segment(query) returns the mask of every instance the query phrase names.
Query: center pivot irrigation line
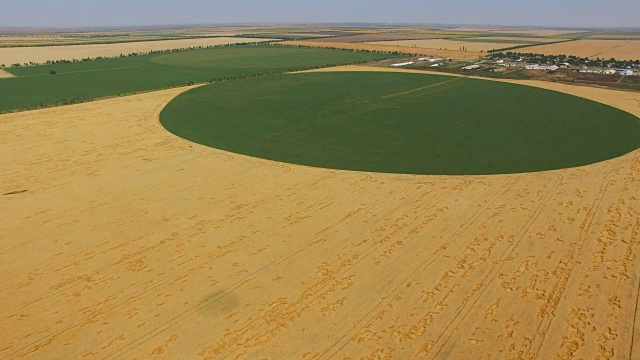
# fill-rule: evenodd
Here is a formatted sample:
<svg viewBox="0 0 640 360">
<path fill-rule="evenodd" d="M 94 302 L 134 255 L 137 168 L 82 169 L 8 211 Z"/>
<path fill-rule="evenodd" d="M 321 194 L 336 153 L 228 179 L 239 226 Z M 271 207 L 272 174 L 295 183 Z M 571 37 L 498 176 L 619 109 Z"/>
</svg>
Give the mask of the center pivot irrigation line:
<svg viewBox="0 0 640 360">
<path fill-rule="evenodd" d="M 437 87 L 443 85 L 460 81 L 464 79 L 463 77 L 456 77 L 456 78 L 449 80 L 425 86 L 418 88 L 413 89 L 402 92 L 392 94 L 381 97 L 384 99 L 392 98 L 401 96 L 420 91 L 431 88 Z"/>
</svg>

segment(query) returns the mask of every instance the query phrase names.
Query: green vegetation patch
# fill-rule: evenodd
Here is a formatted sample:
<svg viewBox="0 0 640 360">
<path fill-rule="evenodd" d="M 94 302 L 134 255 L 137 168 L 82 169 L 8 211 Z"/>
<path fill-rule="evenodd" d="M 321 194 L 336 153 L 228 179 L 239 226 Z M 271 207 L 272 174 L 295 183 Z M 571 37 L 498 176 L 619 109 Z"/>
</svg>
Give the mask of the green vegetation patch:
<svg viewBox="0 0 640 360">
<path fill-rule="evenodd" d="M 459 77 L 398 73 L 355 72 L 288 74 L 226 82 L 193 89 L 175 99 L 161 113 L 161 122 L 170 132 L 197 143 L 232 152 L 290 163 L 327 168 L 391 173 L 459 175 L 517 173 L 566 168 L 589 164 L 616 157 L 632 151 L 640 146 L 640 121 L 635 116 L 605 105 L 565 94 L 526 86 Z"/>
<path fill-rule="evenodd" d="M 323 49 L 289 47 L 281 46 L 255 46 L 251 47 L 241 46 L 229 47 L 198 51 L 172 53 L 164 54 L 151 58 L 152 63 L 181 68 L 214 69 L 225 76 L 268 71 L 284 71 L 294 68 L 313 68 L 319 65 L 334 64 L 348 62 L 356 62 L 381 58 L 381 56 L 377 56 L 349 51 L 323 51 Z"/>
<path fill-rule="evenodd" d="M 264 75 L 298 70 L 379 60 L 393 56 L 361 52 L 327 49 L 302 48 L 264 45 L 237 45 L 218 47 L 207 49 L 123 57 L 97 60 L 47 65 L 11 68 L 5 69 L 18 77 L 3 79 L 0 88 L 0 113 L 18 110 L 81 102 L 95 99 L 210 81 L 210 82 L 243 77 Z"/>
</svg>

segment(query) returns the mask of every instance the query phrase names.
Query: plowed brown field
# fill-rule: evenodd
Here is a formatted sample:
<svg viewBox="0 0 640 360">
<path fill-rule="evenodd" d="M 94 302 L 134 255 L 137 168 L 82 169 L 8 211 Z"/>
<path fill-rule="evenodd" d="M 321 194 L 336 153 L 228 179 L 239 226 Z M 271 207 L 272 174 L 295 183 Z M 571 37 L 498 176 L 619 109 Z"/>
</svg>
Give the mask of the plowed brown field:
<svg viewBox="0 0 640 360">
<path fill-rule="evenodd" d="M 518 175 L 446 177 L 347 172 L 290 165 L 236 155 L 190 143 L 165 131 L 157 121 L 161 108 L 184 89 L 175 89 L 83 104 L 0 116 L 0 239 L 1 357 L 30 359 L 55 358 L 75 359 L 226 358 L 319 359 L 331 358 L 458 359 L 640 359 L 640 328 L 637 315 L 640 272 L 640 151 L 587 167 Z M 599 100 L 640 116 L 640 94 L 531 82 L 526 83 Z"/>
</svg>

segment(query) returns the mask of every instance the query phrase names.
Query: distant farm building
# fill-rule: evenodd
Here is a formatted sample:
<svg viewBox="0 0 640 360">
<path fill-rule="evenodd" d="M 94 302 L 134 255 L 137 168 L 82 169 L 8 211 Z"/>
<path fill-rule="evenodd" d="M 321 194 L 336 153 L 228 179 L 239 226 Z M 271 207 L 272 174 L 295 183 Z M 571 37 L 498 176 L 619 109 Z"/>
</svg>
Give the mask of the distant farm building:
<svg viewBox="0 0 640 360">
<path fill-rule="evenodd" d="M 395 67 L 399 67 L 406 66 L 414 64 L 414 62 L 403 62 L 405 63 L 400 63 L 392 64 L 391 66 Z"/>
<path fill-rule="evenodd" d="M 441 61 L 444 59 L 438 58 L 424 57 L 417 60 L 422 61 L 434 62 Z"/>
<path fill-rule="evenodd" d="M 480 68 L 480 66 L 478 65 L 471 65 L 467 66 L 460 68 L 463 70 L 472 70 Z"/>
</svg>

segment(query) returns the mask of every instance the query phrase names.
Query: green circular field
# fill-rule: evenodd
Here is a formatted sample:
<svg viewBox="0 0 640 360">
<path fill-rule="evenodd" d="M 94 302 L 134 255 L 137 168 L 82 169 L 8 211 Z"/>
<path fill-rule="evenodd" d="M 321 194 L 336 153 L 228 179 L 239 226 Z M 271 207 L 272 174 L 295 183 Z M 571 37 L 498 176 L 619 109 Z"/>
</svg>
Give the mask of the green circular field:
<svg viewBox="0 0 640 360">
<path fill-rule="evenodd" d="M 561 93 L 525 86 L 476 79 L 418 74 L 367 72 L 335 72 L 278 75 L 218 83 L 190 90 L 173 100 L 161 113 L 161 122 L 170 132 L 191 141 L 227 151 L 284 162 L 325 168 L 407 174 L 499 174 L 529 172 L 581 166 L 620 156 L 640 147 L 640 118 L 606 105 Z"/>
</svg>

